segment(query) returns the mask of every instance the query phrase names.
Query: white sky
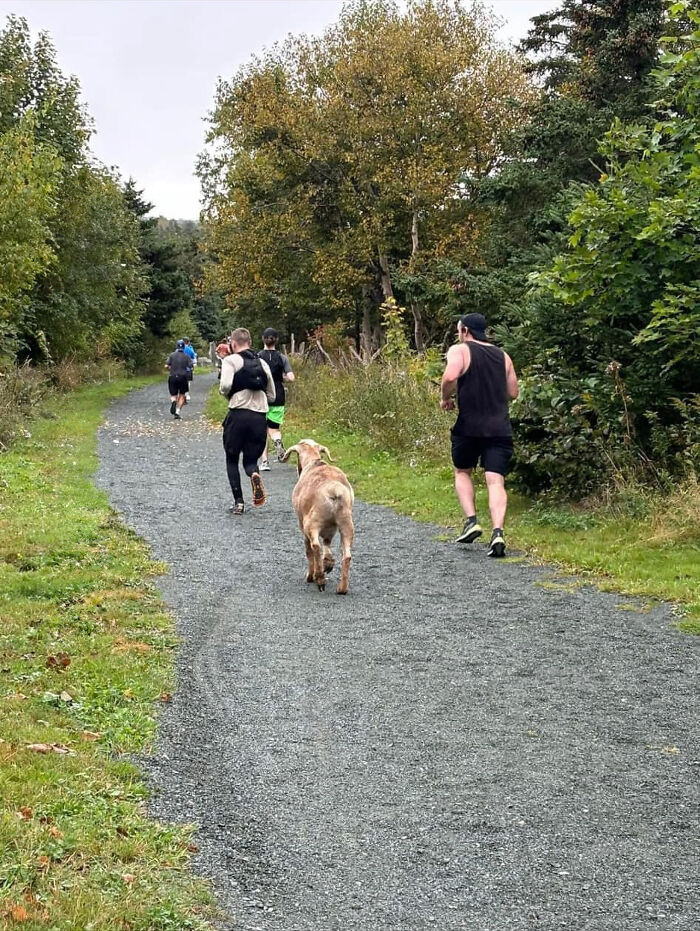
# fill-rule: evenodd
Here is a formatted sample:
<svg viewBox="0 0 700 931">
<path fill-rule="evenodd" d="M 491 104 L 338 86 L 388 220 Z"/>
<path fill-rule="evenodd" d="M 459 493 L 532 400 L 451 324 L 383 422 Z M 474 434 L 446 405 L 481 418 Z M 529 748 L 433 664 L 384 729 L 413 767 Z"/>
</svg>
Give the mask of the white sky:
<svg viewBox="0 0 700 931">
<path fill-rule="evenodd" d="M 228 78 L 254 54 L 293 33 L 318 33 L 335 20 L 343 4 L 340 0 L 0 0 L 0 27 L 9 13 L 26 17 L 33 32 L 49 31 L 62 72 L 78 76 L 84 99 L 97 129 L 90 146 L 97 157 L 107 165 L 117 166 L 124 179 L 132 175 L 147 199 L 155 204 L 155 213 L 178 219 L 196 219 L 199 212 L 199 184 L 193 173 L 196 157 L 204 146 L 205 118 L 213 103 L 217 77 Z M 560 5 L 554 0 L 486 0 L 506 23 L 500 33 L 505 41 L 516 41 L 527 33 L 529 17 Z"/>
</svg>

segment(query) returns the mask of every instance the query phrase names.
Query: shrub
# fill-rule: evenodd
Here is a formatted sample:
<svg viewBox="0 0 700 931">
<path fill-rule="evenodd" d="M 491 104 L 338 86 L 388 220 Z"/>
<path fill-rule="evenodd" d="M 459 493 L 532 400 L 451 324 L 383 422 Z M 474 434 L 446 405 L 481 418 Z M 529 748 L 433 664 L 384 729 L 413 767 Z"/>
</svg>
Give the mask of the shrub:
<svg viewBox="0 0 700 931">
<path fill-rule="evenodd" d="M 411 456 L 444 461 L 449 452 L 449 419 L 439 410 L 437 389 L 425 378 L 418 377 L 409 370 L 410 366 L 378 361 L 367 366 L 359 364 L 340 370 L 308 362 L 294 365 L 298 376 L 294 391 L 290 393 L 290 403 L 304 411 L 304 416 L 318 425 L 367 436 L 378 450 L 385 450 L 401 456 Z"/>
<path fill-rule="evenodd" d="M 26 366 L 10 367 L 0 372 L 0 451 L 7 449 L 15 438 L 25 429 L 25 425 L 33 410 L 50 388 L 50 381 L 42 370 Z"/>
<path fill-rule="evenodd" d="M 75 359 L 67 359 L 55 365 L 36 367 L 27 364 L 20 366 L 7 366 L 0 374 L 0 453 L 8 448 L 16 437 L 27 431 L 29 421 L 34 417 L 43 399 L 52 392 L 61 392 L 74 390 L 84 384 L 100 384 L 125 375 L 124 363 L 108 358 L 99 358 L 91 361 L 79 361 Z"/>
</svg>

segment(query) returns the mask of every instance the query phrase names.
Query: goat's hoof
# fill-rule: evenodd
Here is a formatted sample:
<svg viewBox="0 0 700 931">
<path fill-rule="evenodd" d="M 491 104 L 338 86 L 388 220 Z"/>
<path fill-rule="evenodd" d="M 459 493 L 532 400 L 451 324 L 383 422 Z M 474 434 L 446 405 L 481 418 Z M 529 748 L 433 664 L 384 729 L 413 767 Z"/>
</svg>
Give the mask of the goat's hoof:
<svg viewBox="0 0 700 931">
<path fill-rule="evenodd" d="M 324 592 L 325 590 L 325 582 L 321 583 L 320 581 L 318 584 L 318 587 L 319 591 Z"/>
<path fill-rule="evenodd" d="M 307 583 L 311 583 L 315 581 L 313 575 L 309 574 L 308 576 L 307 574 L 306 581 Z"/>
<path fill-rule="evenodd" d="M 346 588 L 340 588 L 340 587 L 336 589 L 336 594 L 342 595 L 346 595 L 348 593 L 348 589 Z"/>
</svg>

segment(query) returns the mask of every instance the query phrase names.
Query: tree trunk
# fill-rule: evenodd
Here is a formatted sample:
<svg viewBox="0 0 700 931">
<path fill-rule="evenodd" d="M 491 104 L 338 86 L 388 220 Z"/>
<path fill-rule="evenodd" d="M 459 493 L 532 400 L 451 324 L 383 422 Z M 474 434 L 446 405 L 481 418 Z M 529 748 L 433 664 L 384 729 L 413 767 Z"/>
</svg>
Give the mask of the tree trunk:
<svg viewBox="0 0 700 931">
<path fill-rule="evenodd" d="M 412 238 L 412 249 L 411 262 L 413 263 L 414 258 L 418 250 L 419 246 L 418 217 L 418 211 L 414 208 L 412 219 L 412 228 L 411 232 Z"/>
<path fill-rule="evenodd" d="M 394 297 L 390 274 L 388 259 L 386 255 L 382 250 L 381 245 L 378 248 L 378 257 L 380 269 L 380 277 L 383 296 L 385 301 Z"/>
<path fill-rule="evenodd" d="M 424 329 L 421 310 L 418 302 L 411 298 L 410 303 L 411 310 L 414 318 L 414 338 L 416 349 L 419 354 L 423 354 L 425 348 L 424 343 Z M 419 248 L 418 210 L 414 207 L 412 218 L 411 239 L 412 237 L 412 250 L 410 262 L 410 270 L 414 272 L 415 258 Z"/>
<path fill-rule="evenodd" d="M 411 300 L 410 305 L 414 320 L 414 338 L 416 349 L 419 354 L 423 354 L 425 349 L 424 340 L 424 328 L 420 306 L 416 301 Z"/>
</svg>

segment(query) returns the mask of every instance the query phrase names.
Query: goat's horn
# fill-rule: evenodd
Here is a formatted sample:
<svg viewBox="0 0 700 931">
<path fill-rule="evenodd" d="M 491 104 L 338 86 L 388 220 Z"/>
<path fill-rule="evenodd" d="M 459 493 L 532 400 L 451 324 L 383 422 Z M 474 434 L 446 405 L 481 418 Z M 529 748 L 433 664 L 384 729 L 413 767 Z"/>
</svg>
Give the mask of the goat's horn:
<svg viewBox="0 0 700 931">
<path fill-rule="evenodd" d="M 330 453 L 327 447 L 323 445 L 319 445 L 319 453 L 324 454 L 327 456 L 328 461 L 332 462 L 334 461 L 330 454 Z"/>
<path fill-rule="evenodd" d="M 283 463 L 287 461 L 292 453 L 297 453 L 299 456 L 299 449 L 298 445 L 294 445 L 294 446 L 287 448 L 282 459 Z"/>
</svg>

